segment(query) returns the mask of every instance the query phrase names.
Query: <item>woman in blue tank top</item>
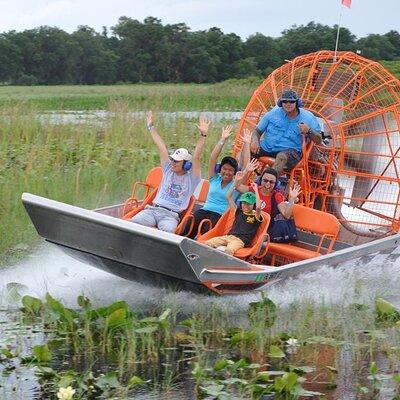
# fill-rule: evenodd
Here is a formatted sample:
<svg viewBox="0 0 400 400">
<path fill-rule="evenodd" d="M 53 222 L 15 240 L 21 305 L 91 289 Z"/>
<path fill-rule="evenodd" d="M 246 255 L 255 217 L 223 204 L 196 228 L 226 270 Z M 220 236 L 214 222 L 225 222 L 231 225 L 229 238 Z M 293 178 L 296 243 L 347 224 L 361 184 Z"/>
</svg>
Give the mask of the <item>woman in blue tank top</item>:
<svg viewBox="0 0 400 400">
<path fill-rule="evenodd" d="M 227 139 L 231 135 L 233 127 L 227 124 L 222 130 L 220 139 L 215 146 L 210 156 L 208 172 L 210 185 L 207 197 L 203 207 L 198 210 L 194 213 L 194 225 L 189 237 L 193 239 L 197 236 L 199 225 L 203 219 L 209 219 L 213 227 L 228 207 L 228 203 L 226 194 L 234 183 L 234 177 L 239 168 L 237 160 L 229 156 L 223 157 L 220 164 L 217 164 L 217 160 Z M 239 197 L 240 193 L 246 191 L 247 187 L 241 184 L 238 189 L 234 191 L 233 196 L 234 202 Z M 242 139 L 250 147 L 251 133 Z M 203 233 L 210 228 L 209 224 L 205 224 Z"/>
</svg>

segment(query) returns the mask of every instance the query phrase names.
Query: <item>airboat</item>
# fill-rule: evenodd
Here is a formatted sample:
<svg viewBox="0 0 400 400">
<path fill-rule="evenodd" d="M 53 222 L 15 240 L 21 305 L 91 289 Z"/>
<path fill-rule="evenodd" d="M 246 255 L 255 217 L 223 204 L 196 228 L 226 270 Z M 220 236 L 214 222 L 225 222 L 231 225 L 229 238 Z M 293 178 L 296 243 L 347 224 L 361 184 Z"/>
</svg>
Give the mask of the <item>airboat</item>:
<svg viewBox="0 0 400 400">
<path fill-rule="evenodd" d="M 155 168 L 150 171 L 146 181 L 135 184 L 132 196 L 124 203 L 94 210 L 88 210 L 28 193 L 23 194 L 22 201 L 39 235 L 73 257 L 103 270 L 124 278 L 156 286 L 211 291 L 218 294 L 247 292 L 258 289 L 275 282 L 328 265 L 338 265 L 348 260 L 382 253 L 393 260 L 400 256 L 396 249 L 400 244 L 400 81 L 381 65 L 351 52 L 318 51 L 307 55 L 296 57 L 271 73 L 255 91 L 242 115 L 235 138 L 233 156 L 240 156 L 244 129 L 255 127 L 263 114 L 274 106 L 283 89 L 290 87 L 300 93 L 305 108 L 313 112 L 320 120 L 325 139 L 321 145 L 304 144 L 303 159 L 289 174 L 290 180 L 299 182 L 302 188 L 300 204 L 296 205 L 294 218 L 299 231 L 299 241 L 294 244 L 269 243 L 266 227 L 258 233 L 251 246 L 232 256 L 206 246 L 203 242 L 209 235 L 225 233 L 229 225 L 229 213 L 225 214 L 217 225 L 196 240 L 183 236 L 183 225 L 190 226 L 191 211 L 200 206 L 207 192 L 207 181 L 203 181 L 175 234 L 165 232 L 131 223 L 128 219 L 153 199 L 160 179 L 160 171 Z M 142 198 L 138 198 L 136 188 L 140 186 L 145 189 Z M 267 165 L 271 160 L 263 159 Z"/>
</svg>

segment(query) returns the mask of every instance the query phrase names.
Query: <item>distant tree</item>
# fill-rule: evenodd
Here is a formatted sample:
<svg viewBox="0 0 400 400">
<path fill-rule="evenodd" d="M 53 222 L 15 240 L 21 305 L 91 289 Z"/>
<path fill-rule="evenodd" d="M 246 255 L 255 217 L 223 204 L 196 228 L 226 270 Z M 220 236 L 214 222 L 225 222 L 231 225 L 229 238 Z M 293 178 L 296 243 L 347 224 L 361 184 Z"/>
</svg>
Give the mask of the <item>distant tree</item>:
<svg viewBox="0 0 400 400">
<path fill-rule="evenodd" d="M 190 33 L 187 38 L 187 44 L 185 58 L 185 62 L 182 69 L 182 82 L 189 82 L 202 83 L 207 82 L 216 82 L 218 79 L 218 66 L 220 63 L 220 59 L 215 57 L 208 51 L 207 32 L 203 31 Z"/>
<path fill-rule="evenodd" d="M 192 32 L 185 23 L 163 25 L 160 19 L 148 16 L 143 22 L 123 16 L 111 30 L 111 35 L 104 26 L 100 34 L 88 26 L 80 26 L 71 34 L 57 28 L 45 26 L 20 32 L 12 31 L 0 35 L 0 83 L 33 84 L 55 84 L 72 83 L 85 84 L 123 82 L 217 82 L 231 78 L 241 78 L 253 75 L 265 76 L 288 59 L 304 54 L 324 49 L 334 49 L 336 38 L 337 26 L 331 27 L 313 22 L 284 30 L 280 38 L 271 38 L 258 33 L 252 35 L 244 42 L 235 33 L 225 34 L 217 26 L 203 31 Z M 346 28 L 342 27 L 340 33 L 339 50 L 360 50 L 364 56 L 378 60 L 400 60 L 400 34 L 393 30 L 383 35 L 370 35 L 357 41 L 354 35 Z"/>
<path fill-rule="evenodd" d="M 38 28 L 21 32 L 14 35 L 13 41 L 19 47 L 22 57 L 22 74 L 29 76 L 35 76 L 39 83 L 51 84 L 72 83 L 74 74 L 74 67 L 76 63 L 76 58 L 78 54 L 77 48 L 70 35 L 66 32 L 57 28 L 43 26 Z"/>
<path fill-rule="evenodd" d="M 270 68 L 275 68 L 283 63 L 283 52 L 281 52 L 278 46 L 277 40 L 263 35 L 260 33 L 256 33 L 248 38 L 244 44 L 244 57 L 249 58 L 253 58 L 255 61 L 258 69 L 265 75 L 266 70 Z"/>
<path fill-rule="evenodd" d="M 78 56 L 75 66 L 75 70 L 74 83 L 82 84 L 105 83 L 112 83 L 116 81 L 118 64 L 118 56 L 114 51 L 108 48 L 108 40 L 107 33 L 101 35 L 97 33 L 91 28 L 87 26 L 80 26 L 71 36 L 77 45 Z"/>
<path fill-rule="evenodd" d="M 397 51 L 396 49 L 388 37 L 383 35 L 370 34 L 367 37 L 359 39 L 357 42 L 357 49 L 359 49 L 364 57 L 370 58 L 376 60 L 395 60 Z"/>
<path fill-rule="evenodd" d="M 292 58 L 299 55 L 317 51 L 322 49 L 333 50 L 335 46 L 337 29 L 337 26 L 331 27 L 314 22 L 310 22 L 305 26 L 302 25 L 298 27 L 295 25 L 291 28 L 282 32 L 282 36 L 278 40 L 278 44 L 283 46 L 283 48 L 287 49 L 286 58 Z M 354 48 L 355 36 L 351 34 L 349 30 L 342 27 L 340 31 L 340 37 L 339 50 L 353 50 Z"/>
<path fill-rule="evenodd" d="M 20 49 L 18 45 L 13 42 L 12 37 L 15 33 L 14 31 L 7 34 L 0 34 L 0 82 L 7 83 L 11 83 L 17 79 L 22 73 L 22 57 Z"/>
<path fill-rule="evenodd" d="M 254 57 L 247 57 L 249 58 L 242 59 L 235 62 L 234 67 L 234 72 L 232 76 L 232 77 L 237 78 L 245 78 L 249 76 L 257 76 L 261 75 L 261 73 L 259 69 L 256 61 Z M 263 71 L 266 72 L 267 68 Z"/>
<path fill-rule="evenodd" d="M 384 35 L 390 42 L 393 46 L 395 50 L 395 57 L 396 59 L 400 59 L 400 36 L 399 32 L 392 30 L 390 31 Z"/>
</svg>

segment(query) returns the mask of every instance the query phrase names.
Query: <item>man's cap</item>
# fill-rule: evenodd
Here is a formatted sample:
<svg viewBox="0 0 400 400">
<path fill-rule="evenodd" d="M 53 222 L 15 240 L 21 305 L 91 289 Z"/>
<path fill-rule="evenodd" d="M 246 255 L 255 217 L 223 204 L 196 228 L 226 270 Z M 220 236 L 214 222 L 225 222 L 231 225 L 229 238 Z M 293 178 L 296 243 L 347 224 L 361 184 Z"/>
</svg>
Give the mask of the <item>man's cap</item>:
<svg viewBox="0 0 400 400">
<path fill-rule="evenodd" d="M 284 89 L 280 98 L 281 101 L 294 101 L 299 100 L 299 96 L 298 96 L 297 92 L 292 89 Z"/>
<path fill-rule="evenodd" d="M 181 161 L 185 160 L 186 161 L 190 161 L 192 157 L 191 156 L 187 149 L 183 148 L 178 148 L 180 149 L 176 149 L 170 156 L 170 158 L 176 161 Z"/>
<path fill-rule="evenodd" d="M 250 205 L 254 205 L 256 202 L 256 197 L 254 193 L 252 192 L 245 192 L 247 193 L 243 193 L 240 198 L 239 201 L 249 203 Z"/>
</svg>

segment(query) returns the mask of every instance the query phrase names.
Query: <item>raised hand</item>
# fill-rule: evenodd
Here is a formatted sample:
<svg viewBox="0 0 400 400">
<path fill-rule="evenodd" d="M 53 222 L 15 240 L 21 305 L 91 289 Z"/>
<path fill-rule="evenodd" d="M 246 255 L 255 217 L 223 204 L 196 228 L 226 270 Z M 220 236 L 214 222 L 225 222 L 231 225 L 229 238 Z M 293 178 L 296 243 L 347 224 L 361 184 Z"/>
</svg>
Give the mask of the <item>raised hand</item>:
<svg viewBox="0 0 400 400">
<path fill-rule="evenodd" d="M 235 174 L 234 178 L 234 182 L 236 183 L 240 181 L 244 178 L 244 173 L 243 171 L 239 171 Z"/>
<path fill-rule="evenodd" d="M 205 117 L 201 116 L 200 116 L 198 125 L 196 125 L 199 131 L 202 136 L 207 136 L 209 128 L 211 121 Z"/>
<path fill-rule="evenodd" d="M 296 182 L 293 186 L 293 188 L 289 188 L 289 192 L 288 199 L 291 200 L 291 199 L 295 201 L 297 199 L 301 192 L 301 188 L 299 184 Z"/>
<path fill-rule="evenodd" d="M 248 144 L 250 144 L 251 143 L 252 133 L 247 127 L 244 131 L 242 141 L 243 139 L 243 143 Z"/>
<path fill-rule="evenodd" d="M 249 186 L 254 190 L 254 192 L 258 191 L 258 186 L 256 182 L 252 181 Z"/>
<path fill-rule="evenodd" d="M 233 127 L 232 125 L 226 125 L 226 126 L 222 128 L 221 137 L 221 139 L 225 140 L 231 135 Z"/>
<path fill-rule="evenodd" d="M 146 115 L 146 122 L 148 127 L 152 126 L 153 125 L 154 125 L 153 115 L 152 111 L 148 111 Z"/>
<path fill-rule="evenodd" d="M 246 165 L 245 170 L 247 172 L 254 172 L 258 167 L 258 160 L 255 158 L 254 158 Z"/>
</svg>

